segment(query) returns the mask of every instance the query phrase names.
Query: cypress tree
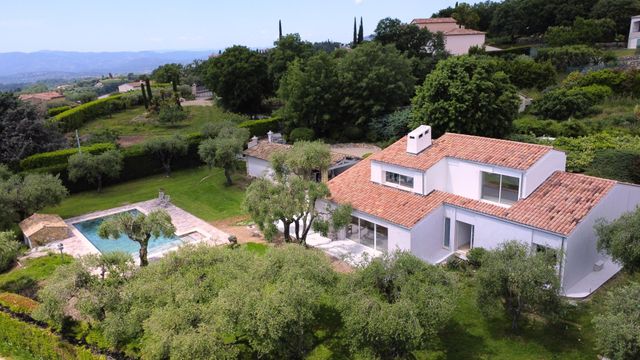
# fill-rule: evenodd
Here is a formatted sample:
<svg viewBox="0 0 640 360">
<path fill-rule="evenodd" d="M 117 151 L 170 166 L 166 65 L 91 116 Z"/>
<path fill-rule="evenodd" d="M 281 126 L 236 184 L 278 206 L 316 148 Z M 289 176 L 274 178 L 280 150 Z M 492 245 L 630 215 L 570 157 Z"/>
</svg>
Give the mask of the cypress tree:
<svg viewBox="0 0 640 360">
<path fill-rule="evenodd" d="M 148 111 L 149 107 L 149 102 L 146 95 L 145 86 L 142 82 L 140 85 L 141 88 L 143 101 L 146 110 L 147 109 Z"/>
<path fill-rule="evenodd" d="M 364 38 L 363 22 L 363 18 L 361 17 L 360 21 L 360 25 L 358 33 L 358 44 L 360 44 L 363 42 Z"/>
<path fill-rule="evenodd" d="M 354 48 L 356 47 L 358 38 L 357 37 L 357 21 L 355 16 L 354 18 L 353 35 L 353 40 L 352 47 Z"/>
<path fill-rule="evenodd" d="M 147 76 L 145 79 L 145 81 L 147 92 L 147 96 L 149 101 L 150 101 L 154 98 L 153 97 L 151 89 L 150 80 Z"/>
<path fill-rule="evenodd" d="M 281 41 L 283 36 L 282 28 L 282 24 L 280 19 L 279 22 L 279 41 Z"/>
</svg>

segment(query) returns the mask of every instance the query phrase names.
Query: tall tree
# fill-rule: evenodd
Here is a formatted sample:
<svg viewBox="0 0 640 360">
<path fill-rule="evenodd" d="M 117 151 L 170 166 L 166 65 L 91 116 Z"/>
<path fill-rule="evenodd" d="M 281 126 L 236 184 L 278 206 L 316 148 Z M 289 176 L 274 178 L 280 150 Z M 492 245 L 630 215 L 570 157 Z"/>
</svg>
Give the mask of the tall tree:
<svg viewBox="0 0 640 360">
<path fill-rule="evenodd" d="M 636 0 L 600 0 L 592 7 L 591 17 L 598 19 L 607 18 L 612 19 L 616 24 L 616 33 L 621 35 L 628 36 L 630 23 L 630 17 L 640 14 L 640 1 Z"/>
<path fill-rule="evenodd" d="M 151 88 L 150 80 L 149 77 L 145 77 L 145 82 L 147 93 L 147 97 L 150 102 L 153 100 L 153 96 Z"/>
<path fill-rule="evenodd" d="M 502 70 L 499 62 L 493 58 L 461 56 L 450 58 L 439 63 L 434 71 L 428 75 L 423 84 L 418 87 L 413 102 L 413 117 L 411 127 L 414 128 L 421 124 L 431 124 L 434 128 L 434 133 L 441 134 L 448 131 L 476 135 L 495 137 L 502 137 L 509 133 L 513 119 L 517 116 L 519 100 L 514 86 L 509 82 L 509 78 Z"/>
<path fill-rule="evenodd" d="M 269 80 L 267 63 L 265 55 L 242 46 L 235 46 L 225 50 L 222 55 L 210 58 L 206 63 L 206 75 L 204 79 L 204 84 L 221 98 L 220 103 L 224 108 L 232 112 L 251 113 L 258 113 L 261 109 L 261 103 L 263 99 L 272 93 L 272 84 Z"/>
<path fill-rule="evenodd" d="M 268 52 L 268 70 L 269 76 L 273 83 L 275 89 L 278 89 L 282 77 L 285 73 L 289 65 L 296 59 L 306 59 L 314 54 L 313 44 L 302 40 L 299 34 L 289 34 L 282 37 L 278 41 L 274 43 L 275 47 Z"/>
<path fill-rule="evenodd" d="M 354 17 L 353 32 L 353 37 L 352 48 L 354 48 L 356 47 L 358 42 L 357 31 L 357 22 L 356 17 Z"/>
<path fill-rule="evenodd" d="M 152 71 L 151 78 L 155 81 L 159 83 L 170 83 L 175 81 L 177 86 L 179 85 L 180 77 L 184 67 L 180 64 L 174 63 L 168 64 L 162 65 Z"/>
<path fill-rule="evenodd" d="M 77 153 L 68 158 L 68 175 L 70 180 L 75 181 L 81 178 L 86 178 L 91 183 L 97 185 L 97 192 L 101 192 L 104 177 L 117 178 L 120 174 L 122 167 L 123 155 L 117 150 L 110 150 L 96 155 L 89 153 Z"/>
<path fill-rule="evenodd" d="M 360 44 L 364 41 L 364 34 L 363 23 L 363 19 L 361 16 L 360 23 L 358 33 L 357 43 Z"/>
<path fill-rule="evenodd" d="M 62 133 L 50 123 L 46 122 L 36 108 L 29 104 L 20 100 L 14 94 L 0 92 L 0 163 L 15 163 L 24 158 L 33 154 L 61 149 L 67 146 L 67 142 Z"/>
<path fill-rule="evenodd" d="M 145 109 L 149 110 L 149 100 L 147 97 L 144 83 L 142 83 L 140 84 L 142 95 L 143 103 L 145 107 Z"/>
<path fill-rule="evenodd" d="M 167 177 L 171 177 L 171 166 L 172 160 L 179 156 L 187 154 L 188 147 L 187 143 L 181 136 L 176 135 L 169 137 L 160 137 L 149 140 L 143 144 L 143 149 L 148 152 L 156 156 L 161 163 Z"/>
<path fill-rule="evenodd" d="M 517 330 L 520 319 L 524 313 L 536 313 L 546 315 L 557 315 L 561 305 L 559 277 L 556 268 L 558 261 L 556 257 L 560 255 L 552 251 L 542 251 L 533 253 L 529 247 L 516 241 L 509 241 L 501 245 L 496 249 L 488 252 L 483 256 L 482 265 L 477 274 L 478 288 L 477 304 L 485 314 L 490 314 L 498 307 L 502 307 L 511 321 L 512 330 Z"/>
<path fill-rule="evenodd" d="M 45 207 L 58 205 L 68 194 L 67 190 L 62 184 L 61 180 L 56 176 L 48 174 L 31 173 L 25 174 L 13 174 L 7 170 L 4 166 L 0 165 L 0 216 L 0 224 L 10 222 L 17 222 L 22 220 Z"/>
<path fill-rule="evenodd" d="M 125 212 L 118 215 L 101 223 L 98 229 L 99 236 L 103 238 L 108 238 L 117 239 L 123 234 L 127 235 L 130 239 L 139 244 L 140 248 L 139 251 L 140 267 L 148 266 L 148 246 L 152 238 L 162 236 L 168 237 L 175 236 L 176 229 L 172 223 L 170 215 L 164 209 L 159 209 L 153 211 L 148 214 L 140 213 L 133 215 L 129 212 Z"/>
<path fill-rule="evenodd" d="M 472 7 L 472 6 L 466 3 L 459 3 L 455 8 L 452 17 L 457 21 L 458 25 L 463 26 L 469 29 L 476 29 L 480 20 L 480 17 L 476 11 Z"/>
<path fill-rule="evenodd" d="M 610 222 L 603 219 L 596 223 L 595 229 L 598 236 L 598 248 L 607 252 L 614 260 L 623 265 L 629 270 L 635 271 L 640 269 L 640 208 L 633 211 L 625 213 L 615 220 Z"/>
<path fill-rule="evenodd" d="M 282 40 L 283 35 L 282 28 L 282 23 L 280 19 L 279 22 L 279 35 L 278 39 L 279 41 Z"/>
<path fill-rule="evenodd" d="M 231 175 L 232 171 L 236 170 L 238 166 L 238 156 L 241 155 L 245 143 L 249 136 L 249 131 L 243 128 L 239 128 L 234 124 L 230 122 L 229 126 L 220 129 L 214 138 L 209 138 L 202 141 L 197 149 L 201 160 L 211 167 L 219 167 L 223 168 L 226 180 L 226 185 L 229 186 L 233 185 Z"/>
</svg>

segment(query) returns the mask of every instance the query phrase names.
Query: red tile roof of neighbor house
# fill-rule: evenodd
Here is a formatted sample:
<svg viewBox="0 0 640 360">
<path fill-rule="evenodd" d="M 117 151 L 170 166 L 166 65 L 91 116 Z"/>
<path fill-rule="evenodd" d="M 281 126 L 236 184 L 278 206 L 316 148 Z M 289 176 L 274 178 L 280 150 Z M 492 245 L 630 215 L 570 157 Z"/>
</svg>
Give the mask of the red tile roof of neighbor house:
<svg viewBox="0 0 640 360">
<path fill-rule="evenodd" d="M 425 171 L 439 161 L 446 157 L 454 158 L 520 170 L 526 170 L 536 163 L 542 157 L 554 148 L 547 146 L 467 135 L 450 133 L 446 133 L 438 139 L 434 140 L 432 146 L 416 155 L 407 153 L 406 148 L 407 140 L 406 136 L 379 153 L 372 155 L 370 159 L 382 162 Z"/>
<path fill-rule="evenodd" d="M 444 23 L 457 23 L 457 22 L 454 18 L 448 17 L 445 17 L 441 18 L 417 18 L 412 20 L 410 24 L 425 24 Z"/>
<path fill-rule="evenodd" d="M 483 35 L 486 33 L 481 31 L 477 30 L 461 28 L 458 28 L 447 31 L 443 33 L 448 36 L 467 35 Z"/>
<path fill-rule="evenodd" d="M 27 101 L 27 100 L 48 101 L 61 98 L 64 98 L 64 95 L 54 91 L 50 91 L 52 92 L 35 93 L 31 94 L 23 94 L 19 96 L 20 100 Z"/>
<path fill-rule="evenodd" d="M 576 226 L 616 183 L 615 181 L 564 172 L 556 172 L 528 197 L 519 201 L 509 208 L 440 191 L 434 191 L 425 196 L 375 183 L 370 180 L 371 160 L 366 159 L 332 180 L 328 183 L 331 193 L 331 201 L 344 204 L 349 203 L 355 209 L 410 229 L 427 215 L 444 204 L 455 206 L 509 221 L 522 224 L 566 236 L 571 233 Z"/>
</svg>

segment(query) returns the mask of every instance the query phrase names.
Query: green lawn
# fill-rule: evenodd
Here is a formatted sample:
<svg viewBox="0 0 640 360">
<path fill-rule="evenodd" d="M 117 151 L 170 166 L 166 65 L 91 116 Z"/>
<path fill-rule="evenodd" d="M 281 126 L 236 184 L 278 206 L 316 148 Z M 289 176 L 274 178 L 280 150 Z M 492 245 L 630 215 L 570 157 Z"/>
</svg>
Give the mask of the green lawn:
<svg viewBox="0 0 640 360">
<path fill-rule="evenodd" d="M 636 49 L 615 49 L 617 50 L 612 50 L 612 51 L 618 58 L 623 57 L 631 56 L 635 55 Z"/>
<path fill-rule="evenodd" d="M 71 257 L 66 255 L 62 257 L 58 254 L 52 254 L 47 256 L 28 260 L 23 263 L 24 267 L 5 273 L 0 274 L 0 292 L 6 291 L 19 294 L 30 297 L 34 297 L 39 287 L 39 283 L 49 277 L 58 266 L 69 263 L 73 261 Z"/>
<path fill-rule="evenodd" d="M 131 136 L 131 135 L 140 136 L 168 135 L 178 133 L 186 134 L 199 131 L 205 123 L 212 121 L 217 121 L 226 119 L 232 117 L 236 120 L 240 115 L 228 113 L 216 106 L 195 106 L 183 107 L 189 114 L 189 118 L 185 121 L 174 126 L 161 126 L 156 122 L 154 117 L 148 118 L 144 117 L 145 111 L 144 106 L 139 106 L 125 111 L 114 114 L 110 117 L 101 117 L 87 123 L 80 130 L 81 134 L 86 134 L 100 129 L 107 128 L 118 131 L 120 135 Z"/>
<path fill-rule="evenodd" d="M 66 199 L 58 206 L 44 209 L 43 213 L 54 213 L 66 218 L 72 217 L 99 210 L 103 210 L 128 204 L 152 199 L 157 197 L 159 189 L 164 189 L 165 193 L 171 196 L 172 203 L 204 220 L 209 221 L 222 219 L 243 214 L 242 203 L 244 196 L 244 189 L 237 185 L 226 187 L 222 170 L 216 169 L 210 170 L 206 167 L 173 172 L 171 177 L 167 178 L 161 175 L 140 179 L 116 185 L 103 189 L 102 193 L 91 191 L 75 194 Z M 243 176 L 237 175 L 234 180 L 238 182 L 243 181 Z"/>
</svg>

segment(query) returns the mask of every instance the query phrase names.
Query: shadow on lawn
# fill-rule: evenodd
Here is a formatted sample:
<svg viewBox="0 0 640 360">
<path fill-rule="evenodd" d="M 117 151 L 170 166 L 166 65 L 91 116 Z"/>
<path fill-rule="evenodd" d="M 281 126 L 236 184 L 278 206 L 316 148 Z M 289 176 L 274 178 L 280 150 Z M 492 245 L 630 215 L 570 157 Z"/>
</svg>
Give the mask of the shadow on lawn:
<svg viewBox="0 0 640 360">
<path fill-rule="evenodd" d="M 447 356 L 443 358 L 452 360 L 457 359 L 485 359 L 488 351 L 485 341 L 482 337 L 471 334 L 461 323 L 452 320 L 441 334 L 440 338 L 443 349 Z"/>
</svg>

